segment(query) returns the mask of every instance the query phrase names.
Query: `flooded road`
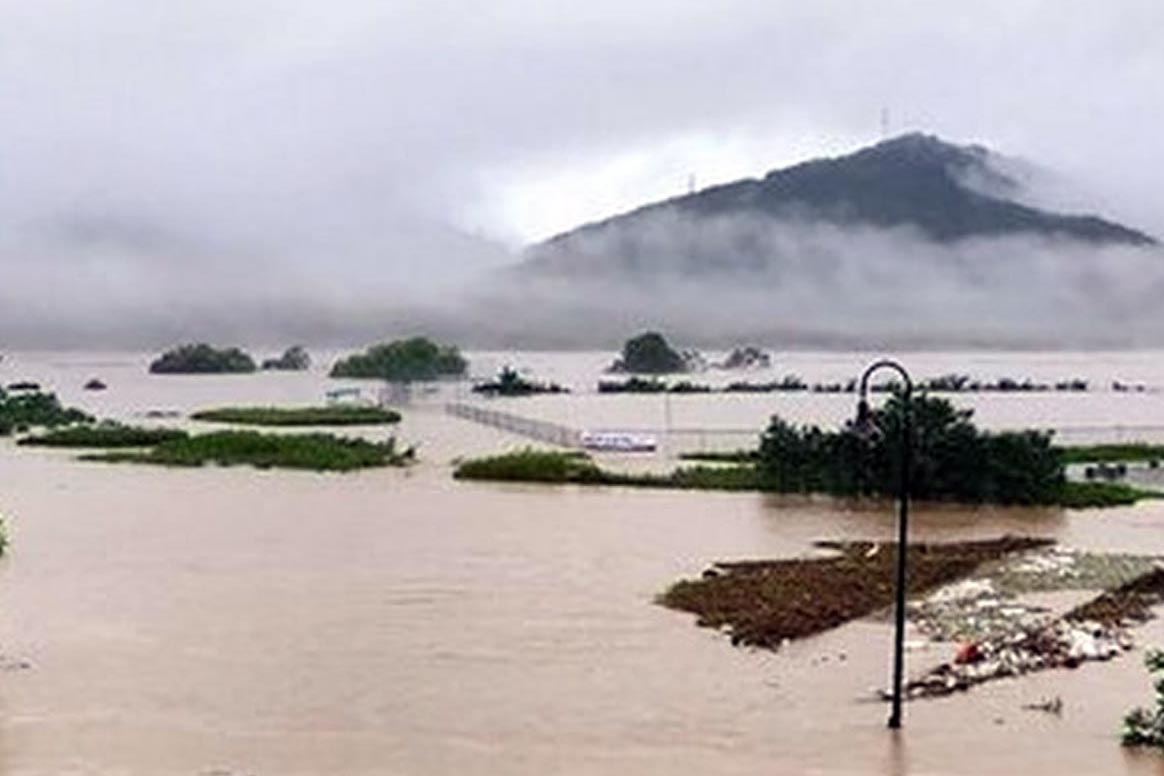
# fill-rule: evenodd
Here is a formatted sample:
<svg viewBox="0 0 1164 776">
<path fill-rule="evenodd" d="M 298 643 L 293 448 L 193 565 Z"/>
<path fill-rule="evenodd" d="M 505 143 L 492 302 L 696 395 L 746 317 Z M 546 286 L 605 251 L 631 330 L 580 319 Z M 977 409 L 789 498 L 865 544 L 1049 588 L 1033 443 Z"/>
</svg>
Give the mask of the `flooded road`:
<svg viewBox="0 0 1164 776">
<path fill-rule="evenodd" d="M 258 774 L 1029 773 L 1160 773 L 1162 760 L 1125 752 L 1116 743 L 1120 716 L 1152 694 L 1138 651 L 1123 659 L 987 685 L 963 695 L 907 705 L 905 730 L 895 738 L 884 727 L 886 708 L 867 699 L 888 675 L 890 632 L 883 622 L 858 622 L 775 653 L 744 651 L 652 600 L 667 584 L 716 560 L 803 554 L 818 537 L 887 538 L 893 528 L 891 511 L 745 494 L 680 493 L 457 483 L 448 476 L 451 457 L 523 442 L 433 410 L 408 411 L 400 436 L 420 443 L 423 462 L 415 468 L 337 475 L 233 469 L 172 470 L 79 463 L 62 451 L 19 449 L 0 441 L 0 510 L 9 516 L 13 544 L 0 573 L 0 774 Z M 952 539 L 1020 532 L 1052 536 L 1074 547 L 1164 553 L 1164 503 L 1099 512 L 920 509 L 914 524 L 916 538 Z M 252 378 L 145 378 L 135 365 L 101 369 L 112 389 L 101 396 L 69 396 L 122 418 L 153 407 L 191 408 L 221 402 L 319 400 L 322 376 L 259 375 Z M 65 361 L 38 374 L 64 390 L 93 369 Z M 1065 701 L 1061 718 L 1020 708 L 1055 694 Z M 1164 644 L 1164 627 L 1156 622 L 1137 632 L 1142 642 Z M 944 656 L 914 652 L 909 665 L 919 671 Z"/>
</svg>

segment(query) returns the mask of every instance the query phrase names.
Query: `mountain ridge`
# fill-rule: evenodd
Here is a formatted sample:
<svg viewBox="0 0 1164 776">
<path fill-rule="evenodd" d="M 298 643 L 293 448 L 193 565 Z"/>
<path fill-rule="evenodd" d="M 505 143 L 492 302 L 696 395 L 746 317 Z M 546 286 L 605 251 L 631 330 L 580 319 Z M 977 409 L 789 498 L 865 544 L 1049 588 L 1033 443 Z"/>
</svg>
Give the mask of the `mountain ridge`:
<svg viewBox="0 0 1164 776">
<path fill-rule="evenodd" d="M 757 217 L 778 223 L 792 219 L 845 226 L 870 226 L 880 228 L 913 228 L 936 243 L 951 243 L 970 238 L 1030 235 L 1102 245 L 1155 246 L 1159 241 L 1142 231 L 1092 214 L 1058 213 L 1024 204 L 1012 198 L 1022 193 L 1022 184 L 1000 169 L 993 152 L 981 145 L 954 145 L 932 135 L 909 133 L 839 156 L 815 159 L 771 171 L 759 178 L 745 178 L 648 204 L 560 233 L 528 248 L 522 268 L 554 271 L 562 261 L 570 262 L 594 252 L 593 239 L 615 235 L 614 248 L 632 257 L 640 250 L 641 235 L 635 234 L 654 217 L 665 214 L 698 220 L 740 216 Z"/>
</svg>

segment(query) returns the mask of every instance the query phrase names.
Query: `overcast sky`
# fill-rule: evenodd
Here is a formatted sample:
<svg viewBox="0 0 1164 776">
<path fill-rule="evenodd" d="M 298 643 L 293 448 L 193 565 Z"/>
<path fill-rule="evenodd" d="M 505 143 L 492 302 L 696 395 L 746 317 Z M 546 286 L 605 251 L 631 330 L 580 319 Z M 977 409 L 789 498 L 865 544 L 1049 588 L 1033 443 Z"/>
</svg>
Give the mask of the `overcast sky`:
<svg viewBox="0 0 1164 776">
<path fill-rule="evenodd" d="M 540 2 L 202 0 L 0 0 L 0 287 L 0 301 L 11 302 L 21 288 L 52 282 L 95 301 L 216 289 L 206 277 L 286 282 L 339 298 L 353 281 L 379 289 L 442 273 L 502 263 L 523 243 L 687 188 L 749 175 L 818 155 L 842 153 L 878 139 L 883 107 L 893 133 L 921 129 L 957 141 L 975 141 L 1052 168 L 1083 192 L 1092 208 L 1160 233 L 1160 194 L 1164 5 L 1158 0 L 978 0 L 974 2 L 796 2 L 727 0 Z"/>
</svg>

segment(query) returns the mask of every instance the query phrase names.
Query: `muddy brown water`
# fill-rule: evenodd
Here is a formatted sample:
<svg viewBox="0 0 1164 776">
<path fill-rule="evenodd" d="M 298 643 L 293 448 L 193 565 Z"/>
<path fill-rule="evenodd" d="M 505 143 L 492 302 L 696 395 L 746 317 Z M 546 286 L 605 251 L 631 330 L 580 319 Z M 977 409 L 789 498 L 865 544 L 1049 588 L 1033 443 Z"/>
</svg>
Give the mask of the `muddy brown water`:
<svg viewBox="0 0 1164 776">
<path fill-rule="evenodd" d="M 1139 651 L 1123 659 L 983 686 L 966 695 L 907 705 L 905 731 L 893 736 L 884 727 L 886 708 L 867 698 L 888 676 L 890 631 L 884 622 L 857 622 L 774 653 L 742 650 L 651 600 L 674 578 L 698 573 L 713 560 L 804 554 L 819 537 L 889 538 L 892 511 L 746 494 L 679 493 L 456 483 L 448 475 L 452 457 L 524 442 L 444 415 L 431 406 L 412 409 L 399 434 L 421 444 L 422 464 L 411 470 L 336 475 L 232 469 L 172 470 L 78 463 L 65 451 L 19 449 L 0 441 L 0 508 L 9 518 L 13 543 L 0 575 L 0 774 L 230 774 L 1058 773 L 1160 773 L 1164 761 L 1118 747 L 1118 721 L 1128 706 L 1152 699 Z M 152 407 L 179 409 L 238 401 L 296 402 L 317 399 L 329 382 L 319 374 L 208 378 L 148 378 L 141 374 L 143 357 L 19 354 L 0 363 L 0 379 L 38 378 L 102 413 L 127 418 Z M 1164 502 L 1094 513 L 920 508 L 913 535 L 932 541 L 1020 532 L 1051 536 L 1071 546 L 1130 552 L 1164 552 Z M 1058 694 L 1065 702 L 1062 716 L 1021 710 L 1021 706 Z M 105 394 L 82 394 L 76 386 L 95 374 L 111 385 Z M 632 419 L 646 406 L 632 397 L 606 410 Z M 1140 642 L 1164 644 L 1164 625 L 1154 622 L 1139 631 Z M 915 650 L 909 667 L 920 671 L 944 654 Z M 1021 355 L 1000 374 L 1026 375 Z M 1103 421 L 1067 404 L 1073 420 Z"/>
</svg>

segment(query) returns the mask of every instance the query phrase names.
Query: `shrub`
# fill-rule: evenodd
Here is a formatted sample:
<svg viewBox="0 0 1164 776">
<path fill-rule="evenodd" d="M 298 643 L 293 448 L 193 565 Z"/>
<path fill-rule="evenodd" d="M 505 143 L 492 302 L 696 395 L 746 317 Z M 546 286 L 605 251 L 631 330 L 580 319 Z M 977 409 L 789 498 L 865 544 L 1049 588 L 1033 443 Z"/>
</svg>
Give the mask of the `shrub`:
<svg viewBox="0 0 1164 776">
<path fill-rule="evenodd" d="M 1152 650 L 1145 655 L 1145 663 L 1151 675 L 1158 675 L 1153 684 L 1156 695 L 1156 705 L 1152 708 L 1135 708 L 1124 717 L 1121 739 L 1124 746 L 1146 746 L 1164 749 L 1164 674 L 1164 653 L 1160 650 Z"/>
</svg>

